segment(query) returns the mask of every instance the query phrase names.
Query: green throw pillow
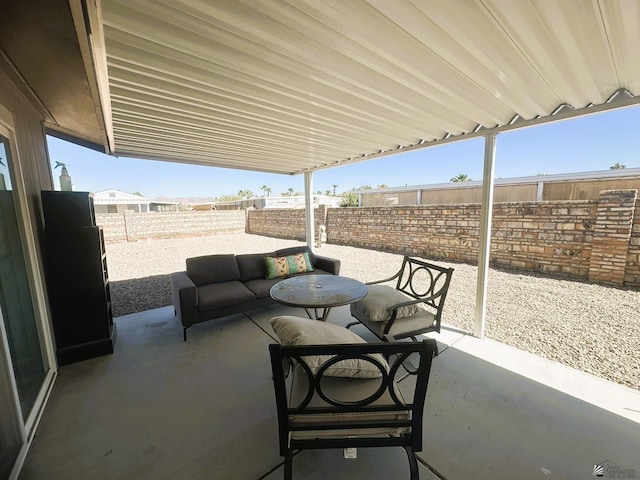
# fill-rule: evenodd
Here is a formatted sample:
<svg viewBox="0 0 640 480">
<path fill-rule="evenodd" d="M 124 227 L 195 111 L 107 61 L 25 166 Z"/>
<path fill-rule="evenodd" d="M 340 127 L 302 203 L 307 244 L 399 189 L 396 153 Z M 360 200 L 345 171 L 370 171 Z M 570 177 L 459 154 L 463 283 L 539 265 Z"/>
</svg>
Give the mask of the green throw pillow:
<svg viewBox="0 0 640 480">
<path fill-rule="evenodd" d="M 291 255 L 283 257 L 265 257 L 265 261 L 267 273 L 267 279 L 273 279 L 281 277 L 286 277 L 300 273 L 309 272 L 313 272 L 313 267 L 310 260 L 308 252 L 304 252 L 295 255 Z"/>
</svg>

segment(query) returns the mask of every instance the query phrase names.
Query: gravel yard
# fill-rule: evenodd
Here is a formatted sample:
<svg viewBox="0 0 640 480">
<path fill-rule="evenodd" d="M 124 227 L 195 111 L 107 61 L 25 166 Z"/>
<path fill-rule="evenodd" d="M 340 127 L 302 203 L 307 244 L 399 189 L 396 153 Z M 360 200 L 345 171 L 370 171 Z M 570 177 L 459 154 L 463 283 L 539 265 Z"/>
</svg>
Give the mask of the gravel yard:
<svg viewBox="0 0 640 480">
<path fill-rule="evenodd" d="M 491 269 L 489 275 L 486 335 L 498 341 L 635 389 L 640 391 L 640 292 L 539 276 L 514 273 Z M 111 283 L 114 315 L 119 316 L 171 304 L 168 274 L 185 269 L 185 258 L 216 253 L 249 253 L 264 252 L 295 245 L 301 242 L 244 234 L 236 234 L 111 244 L 107 245 L 108 266 Z M 366 282 L 391 276 L 400 268 L 402 255 L 329 244 L 317 250 L 318 254 L 341 259 L 341 274 Z M 438 261 L 434 262 L 455 268 L 443 316 L 443 323 L 471 332 L 473 328 L 477 268 L 470 265 Z"/>
</svg>

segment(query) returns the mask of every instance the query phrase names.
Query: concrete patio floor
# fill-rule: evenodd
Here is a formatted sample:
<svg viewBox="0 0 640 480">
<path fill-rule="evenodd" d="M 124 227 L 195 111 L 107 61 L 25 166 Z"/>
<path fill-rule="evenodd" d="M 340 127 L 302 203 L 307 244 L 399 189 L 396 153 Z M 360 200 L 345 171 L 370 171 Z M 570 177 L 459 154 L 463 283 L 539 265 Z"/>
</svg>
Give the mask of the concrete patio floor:
<svg viewBox="0 0 640 480">
<path fill-rule="evenodd" d="M 282 313 L 304 316 L 303 310 L 274 306 L 192 327 L 188 342 L 182 342 L 182 330 L 171 306 L 116 318 L 118 334 L 115 354 L 62 367 L 19 479 L 25 480 L 124 479 L 282 479 L 282 463 L 277 448 L 277 426 L 267 346 L 274 340 L 267 320 Z M 447 328 L 436 337 L 442 353 L 434 360 L 426 405 L 424 450 L 419 453 L 421 479 L 593 479 L 594 464 L 603 465 L 603 478 L 640 478 L 640 393 L 490 340 L 481 340 Z M 403 449 L 359 449 L 357 459 L 344 459 L 341 451 L 303 451 L 294 458 L 294 479 L 408 479 L 408 463 Z M 350 319 L 347 306 L 334 309 L 328 321 L 345 325 Z M 355 327 L 355 331 L 371 341 L 366 329 Z"/>
</svg>

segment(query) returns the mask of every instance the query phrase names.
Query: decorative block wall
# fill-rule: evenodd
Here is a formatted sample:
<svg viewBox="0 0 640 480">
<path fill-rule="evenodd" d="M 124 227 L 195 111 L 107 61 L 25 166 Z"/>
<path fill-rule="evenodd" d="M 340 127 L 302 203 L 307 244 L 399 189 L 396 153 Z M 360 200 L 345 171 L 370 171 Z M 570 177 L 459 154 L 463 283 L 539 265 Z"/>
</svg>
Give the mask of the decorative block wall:
<svg viewBox="0 0 640 480">
<path fill-rule="evenodd" d="M 601 192 L 597 212 L 597 217 L 593 235 L 591 259 L 589 273 L 589 280 L 598 283 L 610 283 L 616 285 L 623 285 L 628 257 L 628 252 L 633 224 L 637 193 L 637 190 L 609 190 Z"/>
<path fill-rule="evenodd" d="M 263 209 L 259 210 L 247 210 L 247 232 L 253 234 L 266 236 L 304 241 L 306 240 L 306 220 L 305 215 L 306 209 Z M 325 224 L 327 208 L 324 204 L 314 208 L 314 221 L 316 236 L 320 225 Z"/>
<path fill-rule="evenodd" d="M 538 272 L 614 285 L 640 286 L 640 215 L 633 215 L 638 204 L 636 190 L 603 191 L 600 200 L 496 203 L 493 212 L 491 263 L 495 266 L 533 272 Z M 428 258 L 477 263 L 480 216 L 480 204 L 338 208 L 328 209 L 326 224 L 329 243 L 376 249 Z M 259 234 L 278 236 L 283 224 L 277 217 L 283 213 L 274 212 Z M 300 237 L 283 237 L 304 239 L 304 215 L 301 214 L 297 231 Z M 248 233 L 255 233 L 249 224 Z"/>
<path fill-rule="evenodd" d="M 612 190 L 601 192 L 599 200 L 495 203 L 493 213 L 491 263 L 496 266 L 532 272 L 539 272 L 607 284 L 640 287 L 640 214 L 636 215 L 640 205 L 636 190 Z M 315 209 L 315 227 L 326 225 L 328 243 L 375 249 L 435 259 L 444 259 L 474 264 L 477 260 L 480 218 L 480 204 L 445 204 L 386 207 L 335 208 L 328 209 L 323 205 Z M 305 241 L 305 209 L 264 209 L 243 211 L 165 212 L 113 214 L 96 214 L 97 223 L 103 226 L 107 242 L 132 241 L 150 238 L 165 238 L 247 232 L 253 234 Z"/>
<path fill-rule="evenodd" d="M 105 242 L 134 241 L 155 238 L 170 238 L 221 234 L 244 233 L 246 227 L 245 210 L 235 211 L 197 211 L 175 212 L 150 212 L 146 213 L 128 212 L 121 214 L 96 214 L 96 222 L 103 227 L 105 235 Z"/>
<path fill-rule="evenodd" d="M 473 263 L 477 263 L 477 255 L 480 224 L 480 204 L 461 204 L 457 205 L 433 205 L 404 207 L 333 209 L 328 212 L 328 242 L 386 250 L 398 253 Z M 495 265 L 517 269 L 560 274 L 585 278 L 589 270 L 590 244 L 597 203 L 592 201 L 569 202 L 534 202 L 504 203 L 494 205 L 493 216 L 491 261 Z"/>
<path fill-rule="evenodd" d="M 597 201 L 552 201 L 544 202 L 505 203 L 495 205 L 493 213 L 491 261 L 494 265 L 522 270 L 563 275 L 562 276 L 587 278 L 590 268 L 591 244 L 596 217 Z"/>
<path fill-rule="evenodd" d="M 640 199 L 637 199 L 635 205 L 635 211 L 629 244 L 627 252 L 627 258 L 624 282 L 627 285 L 636 285 L 640 286 Z"/>
</svg>

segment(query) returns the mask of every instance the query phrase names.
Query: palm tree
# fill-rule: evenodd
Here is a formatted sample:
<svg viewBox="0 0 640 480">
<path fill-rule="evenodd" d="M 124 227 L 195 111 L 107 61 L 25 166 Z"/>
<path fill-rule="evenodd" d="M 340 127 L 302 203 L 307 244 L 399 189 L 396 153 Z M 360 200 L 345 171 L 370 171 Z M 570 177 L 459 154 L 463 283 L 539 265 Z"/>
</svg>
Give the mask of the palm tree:
<svg viewBox="0 0 640 480">
<path fill-rule="evenodd" d="M 473 180 L 468 176 L 469 175 L 464 174 L 458 174 L 457 176 L 450 179 L 451 182 L 469 182 Z"/>
<path fill-rule="evenodd" d="M 270 194 L 271 193 L 272 189 L 268 187 L 265 185 L 264 184 L 261 188 L 268 198 Z"/>
<path fill-rule="evenodd" d="M 293 196 L 295 192 L 296 191 L 292 188 L 289 188 L 288 191 L 288 196 Z"/>
<path fill-rule="evenodd" d="M 250 198 L 254 196 L 254 193 L 250 190 L 241 190 L 238 192 L 238 196 L 242 199 L 246 199 Z"/>
<path fill-rule="evenodd" d="M 621 164 L 618 162 L 617 162 L 609 168 L 612 170 L 625 169 L 626 167 L 626 165 Z"/>
<path fill-rule="evenodd" d="M 386 184 L 380 184 L 379 186 L 378 184 L 376 188 L 380 189 L 384 189 L 390 187 Z"/>
<path fill-rule="evenodd" d="M 336 189 L 338 186 L 339 185 L 333 184 L 333 194 L 335 197 L 336 192 L 335 194 Z"/>
</svg>

